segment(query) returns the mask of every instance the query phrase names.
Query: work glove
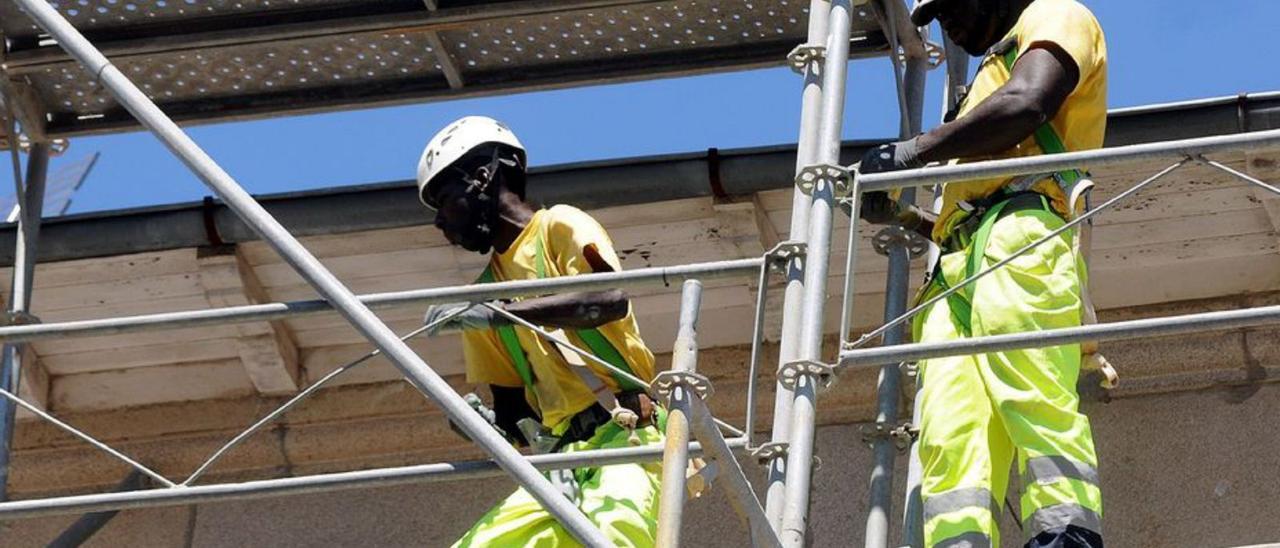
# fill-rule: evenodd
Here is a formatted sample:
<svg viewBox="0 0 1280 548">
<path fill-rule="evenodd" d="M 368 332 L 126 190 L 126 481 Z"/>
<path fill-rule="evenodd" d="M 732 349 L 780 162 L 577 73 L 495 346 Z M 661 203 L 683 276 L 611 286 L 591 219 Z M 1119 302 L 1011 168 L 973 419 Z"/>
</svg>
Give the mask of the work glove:
<svg viewBox="0 0 1280 548">
<path fill-rule="evenodd" d="M 425 332 L 428 336 L 432 336 L 464 330 L 493 328 L 511 324 L 508 318 L 483 305 L 462 302 L 437 305 L 430 306 L 424 316 L 424 325 L 433 326 Z M 440 322 L 441 319 L 453 315 L 450 319 Z"/>
<path fill-rule="evenodd" d="M 867 151 L 860 162 L 857 170 L 859 174 L 870 174 L 925 167 L 925 163 L 919 159 L 918 152 L 917 137 L 908 140 L 881 145 Z"/>
<path fill-rule="evenodd" d="M 512 441 L 511 436 L 496 424 L 496 413 L 484 404 L 483 400 L 476 393 L 469 393 L 463 396 L 464 401 L 496 431 L 505 439 Z M 464 439 L 468 441 L 473 441 L 469 435 L 456 423 L 450 418 L 448 422 L 451 430 Z"/>
</svg>

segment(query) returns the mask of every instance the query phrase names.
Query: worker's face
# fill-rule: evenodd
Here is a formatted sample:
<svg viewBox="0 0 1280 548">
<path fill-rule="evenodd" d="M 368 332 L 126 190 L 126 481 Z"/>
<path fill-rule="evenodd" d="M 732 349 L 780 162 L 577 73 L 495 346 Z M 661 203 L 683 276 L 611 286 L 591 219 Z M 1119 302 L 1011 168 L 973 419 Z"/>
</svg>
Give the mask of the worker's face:
<svg viewBox="0 0 1280 548">
<path fill-rule="evenodd" d="M 456 170 L 450 170 L 457 176 L 435 186 L 432 190 L 431 201 L 439 206 L 434 223 L 436 227 L 442 231 L 449 242 L 470 251 L 482 254 L 488 253 L 492 247 L 492 210 L 485 210 L 491 207 L 492 197 L 477 194 L 463 175 L 468 172 L 473 181 L 477 178 L 480 167 L 465 163 Z"/>
<path fill-rule="evenodd" d="M 971 55 L 976 56 L 982 55 L 1001 38 L 998 34 L 1001 25 L 1000 8 L 1007 0 L 939 0 L 937 19 L 941 27 L 950 39 Z"/>
</svg>

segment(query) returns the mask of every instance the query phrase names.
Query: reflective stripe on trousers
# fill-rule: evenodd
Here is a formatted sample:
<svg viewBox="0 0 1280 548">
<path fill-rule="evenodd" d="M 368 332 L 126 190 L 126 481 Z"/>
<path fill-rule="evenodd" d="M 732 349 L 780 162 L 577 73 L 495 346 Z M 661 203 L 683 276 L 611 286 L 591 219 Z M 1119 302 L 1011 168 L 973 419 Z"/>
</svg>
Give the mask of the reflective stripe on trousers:
<svg viewBox="0 0 1280 548">
<path fill-rule="evenodd" d="M 1003 501 L 1007 491 L 1008 471 L 1016 459 L 1024 490 L 1020 506 L 1027 538 L 1049 528 L 1073 524 L 1101 533 L 1101 497 L 1098 485 L 1097 461 L 1088 420 L 1078 409 L 1078 396 L 1075 389 L 1080 363 L 1079 345 L 932 359 L 921 364 L 920 389 L 922 416 L 920 451 L 924 472 L 921 489 L 927 514 L 923 529 L 928 546 L 999 545 L 998 509 L 990 501 Z M 1069 232 L 1041 246 L 982 279 L 962 294 L 971 296 L 969 326 L 958 325 L 947 300 L 938 302 L 916 319 L 916 341 L 939 342 L 964 338 L 966 331 L 978 336 L 1078 326 L 1081 317 L 1080 292 L 1082 269 L 1073 253 Z M 1020 209 L 1000 219 L 993 227 L 982 261 L 984 269 L 1064 224 L 1061 219 L 1048 211 Z M 966 252 L 960 251 L 944 254 L 940 268 L 949 286 L 965 278 Z M 986 491 L 986 501 L 962 507 L 939 503 L 930 504 L 953 493 Z"/>
</svg>

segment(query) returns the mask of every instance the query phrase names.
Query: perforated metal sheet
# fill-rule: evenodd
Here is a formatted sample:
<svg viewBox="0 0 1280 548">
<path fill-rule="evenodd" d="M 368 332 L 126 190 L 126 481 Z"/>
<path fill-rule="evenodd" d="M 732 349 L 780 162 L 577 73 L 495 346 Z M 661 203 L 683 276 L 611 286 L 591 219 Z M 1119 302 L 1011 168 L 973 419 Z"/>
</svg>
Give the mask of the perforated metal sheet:
<svg viewBox="0 0 1280 548">
<path fill-rule="evenodd" d="M 341 6 L 358 6 L 369 2 L 346 0 L 48 0 L 49 4 L 60 12 L 74 25 L 83 32 L 91 33 L 150 25 L 182 23 L 197 19 L 251 17 L 306 8 L 329 8 Z M 34 36 L 42 32 L 24 13 L 14 1 L 0 2 L 0 27 L 7 36 L 17 38 Z"/>
<path fill-rule="evenodd" d="M 694 1 L 568 1 L 442 2 L 439 11 L 429 12 L 419 0 L 401 6 L 394 0 L 377 4 L 380 14 L 367 15 L 338 0 L 268 0 L 246 1 L 155 0 L 130 4 L 125 0 L 76 0 L 55 2 L 77 25 L 109 33 L 96 42 L 125 74 L 179 121 L 212 121 L 543 88 L 782 64 L 786 53 L 806 39 L 809 0 Z M 134 121 L 76 64 L 52 47 L 31 44 L 24 50 L 19 39 L 4 68 L 36 90 L 51 118 L 49 133 L 61 136 L 134 128 Z M 886 43 L 873 14 L 864 9 L 855 14 L 853 55 L 883 55 Z M 461 87 L 451 86 L 445 75 L 450 64 L 461 76 Z M 262 15 L 274 10 L 293 17 L 279 21 Z M 229 31 L 237 17 L 243 18 L 244 31 Z M 9 2 L 0 2 L 0 12 L 17 9 Z M 3 24 L 7 33 L 14 24 L 7 16 Z M 169 20 L 164 26 L 139 22 Z"/>
</svg>

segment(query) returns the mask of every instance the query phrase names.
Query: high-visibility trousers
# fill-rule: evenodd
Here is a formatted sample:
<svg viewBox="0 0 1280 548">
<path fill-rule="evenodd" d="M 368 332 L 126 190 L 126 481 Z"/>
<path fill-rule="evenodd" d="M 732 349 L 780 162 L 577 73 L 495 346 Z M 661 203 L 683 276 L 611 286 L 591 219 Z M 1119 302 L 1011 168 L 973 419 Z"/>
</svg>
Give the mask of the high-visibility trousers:
<svg viewBox="0 0 1280 548">
<path fill-rule="evenodd" d="M 1076 385 L 1081 363 L 1080 345 L 1070 345 L 933 359 L 922 362 L 919 374 L 922 422 L 918 447 L 923 466 L 922 487 L 924 535 L 927 546 L 999 546 L 997 520 L 1006 495 L 1010 467 L 1015 456 L 1023 492 L 1020 503 L 1024 541 L 1040 533 L 1075 526 L 1101 534 L 1102 509 L 1095 450 L 1088 418 L 1079 412 Z M 1078 326 L 1081 322 L 1081 277 L 1087 274 L 1076 256 L 1069 231 L 988 275 L 959 293 L 964 302 L 941 300 L 916 318 L 915 340 L 930 343 L 973 337 Z M 1010 213 L 994 224 L 981 263 L 985 269 L 1065 224 L 1063 220 L 1049 211 L 1029 209 Z M 950 288 L 966 277 L 968 250 L 948 250 L 941 258 L 941 274 Z M 927 298 L 942 290 L 934 283 L 924 294 Z M 956 313 L 968 304 L 968 317 Z"/>
<path fill-rule="evenodd" d="M 660 489 L 661 463 L 623 464 L 573 470 L 579 489 L 579 508 L 597 526 L 614 545 L 622 547 L 652 547 L 655 543 Z M 582 546 L 524 489 L 520 488 L 486 513 L 454 546 L 459 547 L 526 547 L 553 548 Z M 591 439 L 570 444 L 559 452 L 573 452 L 596 449 L 630 447 L 629 432 L 612 422 L 598 428 Z M 641 445 L 662 444 L 663 436 L 655 426 L 648 426 L 635 431 Z"/>
</svg>

